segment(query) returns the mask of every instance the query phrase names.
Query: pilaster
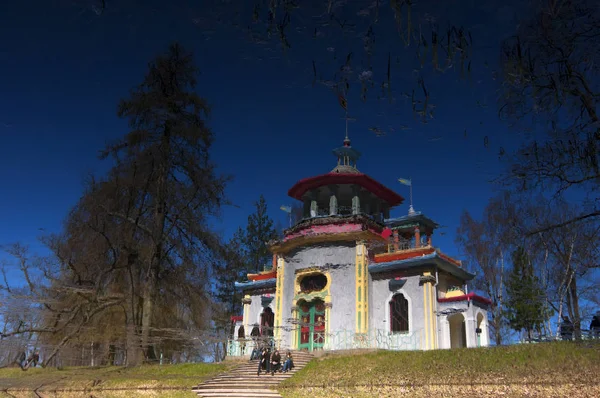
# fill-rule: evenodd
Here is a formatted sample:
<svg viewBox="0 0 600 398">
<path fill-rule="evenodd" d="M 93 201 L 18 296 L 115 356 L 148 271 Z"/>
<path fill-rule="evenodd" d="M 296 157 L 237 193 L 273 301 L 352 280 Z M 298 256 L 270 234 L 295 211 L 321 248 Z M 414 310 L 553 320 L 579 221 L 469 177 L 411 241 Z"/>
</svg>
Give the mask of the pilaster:
<svg viewBox="0 0 600 398">
<path fill-rule="evenodd" d="M 437 305 L 435 294 L 434 284 L 436 280 L 431 272 L 424 272 L 420 279 L 420 284 L 423 290 L 423 310 L 424 328 L 425 336 L 423 349 L 427 350 L 431 349 L 435 349 L 438 347 L 437 336 L 437 318 L 435 313 Z"/>
<path fill-rule="evenodd" d="M 356 247 L 356 323 L 355 332 L 360 334 L 368 332 L 368 317 L 369 313 L 368 298 L 368 257 L 367 248 L 364 241 L 358 241 Z"/>
<path fill-rule="evenodd" d="M 281 334 L 283 323 L 283 311 L 282 300 L 284 292 L 284 267 L 285 263 L 283 257 L 273 258 L 276 263 L 277 274 L 276 285 L 275 310 L 274 335 L 275 339 L 278 345 L 281 340 Z"/>
</svg>

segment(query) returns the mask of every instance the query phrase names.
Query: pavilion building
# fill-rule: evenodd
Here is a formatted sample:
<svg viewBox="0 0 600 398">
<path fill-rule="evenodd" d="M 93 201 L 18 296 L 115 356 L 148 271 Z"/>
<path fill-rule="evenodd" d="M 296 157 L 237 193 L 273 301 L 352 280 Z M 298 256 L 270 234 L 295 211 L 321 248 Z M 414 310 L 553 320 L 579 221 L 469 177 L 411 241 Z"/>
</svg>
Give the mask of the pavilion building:
<svg viewBox="0 0 600 398">
<path fill-rule="evenodd" d="M 431 241 L 438 224 L 411 207 L 405 216 L 390 219 L 390 210 L 403 202 L 403 197 L 357 169 L 356 164 L 360 156 L 346 136 L 342 147 L 333 150 L 338 159 L 336 167 L 328 173 L 300 180 L 288 192 L 289 196 L 303 203 L 303 218 L 284 232 L 283 239 L 270 243 L 274 263 L 263 272 L 248 275 L 248 280 L 236 283 L 236 288 L 243 290 L 243 316 L 237 319 L 235 335 L 252 341 L 251 334 L 269 336 L 279 348 L 307 350 L 331 350 L 361 348 L 378 348 L 394 350 L 424 350 L 444 348 L 488 346 L 489 338 L 487 309 L 491 301 L 467 291 L 467 283 L 475 276 L 463 268 L 461 262 L 441 252 Z M 229 355 L 242 355 L 238 338 L 229 342 Z"/>
</svg>

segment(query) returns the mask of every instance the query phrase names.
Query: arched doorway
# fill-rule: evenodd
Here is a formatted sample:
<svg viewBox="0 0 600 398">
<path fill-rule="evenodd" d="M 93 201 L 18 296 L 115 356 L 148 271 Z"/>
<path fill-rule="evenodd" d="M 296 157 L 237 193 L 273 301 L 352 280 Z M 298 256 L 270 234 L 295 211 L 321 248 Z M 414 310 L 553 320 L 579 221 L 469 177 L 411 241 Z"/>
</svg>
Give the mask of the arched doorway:
<svg viewBox="0 0 600 398">
<path fill-rule="evenodd" d="M 312 351 L 316 349 L 322 349 L 325 343 L 325 303 L 320 299 L 314 299 L 313 301 L 307 302 L 303 300 L 298 303 L 299 311 L 299 340 L 298 349 Z"/>
<path fill-rule="evenodd" d="M 466 327 L 464 315 L 460 313 L 451 315 L 447 318 L 450 331 L 450 338 L 451 348 L 461 348 L 467 346 L 466 339 Z"/>
</svg>

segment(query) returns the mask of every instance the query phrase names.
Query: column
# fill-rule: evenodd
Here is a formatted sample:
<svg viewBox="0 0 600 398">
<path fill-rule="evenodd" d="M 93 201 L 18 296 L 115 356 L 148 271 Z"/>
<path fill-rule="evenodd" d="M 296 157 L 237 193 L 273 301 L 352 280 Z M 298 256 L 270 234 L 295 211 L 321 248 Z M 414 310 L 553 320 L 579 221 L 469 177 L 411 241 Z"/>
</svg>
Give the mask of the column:
<svg viewBox="0 0 600 398">
<path fill-rule="evenodd" d="M 423 290 L 423 314 L 424 324 L 423 337 L 424 345 L 423 349 L 428 350 L 437 348 L 437 318 L 435 312 L 437 308 L 437 301 L 435 297 L 435 287 L 434 289 L 435 278 L 430 271 L 426 271 L 420 278 L 420 284 Z"/>
<path fill-rule="evenodd" d="M 444 349 L 450 349 L 451 347 L 450 332 L 450 326 L 446 316 L 444 316 L 442 320 L 441 318 L 440 321 L 441 336 L 439 348 Z"/>
<path fill-rule="evenodd" d="M 329 214 L 332 215 L 337 215 L 338 213 L 338 204 L 337 195 L 338 191 L 337 186 L 333 185 L 328 187 L 330 191 L 329 210 Z"/>
<path fill-rule="evenodd" d="M 398 230 L 394 230 L 393 233 L 394 246 L 394 250 L 396 253 L 399 249 L 399 239 Z"/>
<path fill-rule="evenodd" d="M 298 309 L 299 309 L 294 300 L 293 306 L 291 308 L 291 316 L 294 321 L 292 329 L 292 338 L 291 349 L 298 349 L 298 336 L 300 328 L 299 322 Z"/>
<path fill-rule="evenodd" d="M 310 218 L 318 216 L 318 210 L 317 193 L 316 191 L 312 191 L 310 197 L 311 200 L 310 205 Z"/>
<path fill-rule="evenodd" d="M 250 295 L 245 295 L 243 299 L 242 298 L 243 312 L 243 321 L 244 329 L 246 337 L 248 337 L 251 331 L 252 325 L 252 323 L 250 319 L 250 311 L 251 299 Z"/>
<path fill-rule="evenodd" d="M 414 230 L 415 244 L 415 248 L 417 248 L 421 247 L 421 242 L 420 229 L 417 225 Z"/>
<path fill-rule="evenodd" d="M 475 314 L 474 306 L 470 305 L 468 309 L 464 314 L 465 320 L 466 344 L 468 348 L 472 348 L 477 347 L 477 336 L 475 330 L 477 326 L 477 323 L 474 312 Z"/>
<path fill-rule="evenodd" d="M 329 337 L 331 332 L 330 330 L 331 312 L 332 305 L 330 296 L 327 296 L 325 304 L 324 303 L 325 309 L 325 335 L 324 348 L 327 349 L 331 349 L 334 347 L 330 347 L 331 341 L 332 339 Z"/>
<path fill-rule="evenodd" d="M 359 189 L 357 186 L 353 186 L 352 189 L 353 193 L 352 202 L 352 214 L 354 215 L 359 214 L 361 210 L 360 207 L 360 198 L 359 193 L 360 195 Z"/>
<path fill-rule="evenodd" d="M 427 244 L 428 246 L 432 246 L 432 234 L 430 231 L 427 235 Z"/>
<path fill-rule="evenodd" d="M 277 261 L 275 266 L 277 271 L 276 284 L 275 310 L 274 331 L 274 336 L 277 346 L 281 347 L 280 346 L 282 337 L 283 315 L 283 306 L 282 302 L 284 291 L 284 261 L 283 257 L 278 257 L 274 254 L 274 262 Z"/>
<path fill-rule="evenodd" d="M 363 334 L 368 332 L 368 317 L 369 313 L 368 298 L 368 257 L 367 248 L 364 241 L 358 241 L 356 247 L 356 258 L 355 262 L 356 266 L 356 323 L 355 332 L 358 334 Z"/>
</svg>

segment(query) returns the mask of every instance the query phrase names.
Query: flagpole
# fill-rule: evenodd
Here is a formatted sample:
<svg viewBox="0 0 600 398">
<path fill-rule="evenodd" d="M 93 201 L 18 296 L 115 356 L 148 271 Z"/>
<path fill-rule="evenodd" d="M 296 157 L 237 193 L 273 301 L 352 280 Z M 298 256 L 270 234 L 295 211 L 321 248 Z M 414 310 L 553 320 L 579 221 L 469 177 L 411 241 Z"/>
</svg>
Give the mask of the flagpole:
<svg viewBox="0 0 600 398">
<path fill-rule="evenodd" d="M 413 205 L 413 196 L 412 191 L 413 193 L 412 188 L 412 177 L 409 177 L 410 183 L 410 206 L 412 209 Z"/>
<path fill-rule="evenodd" d="M 409 215 L 412 214 L 416 213 L 415 212 L 413 205 L 413 194 L 412 181 L 412 177 L 409 177 L 410 185 L 409 184 L 410 200 Z"/>
<path fill-rule="evenodd" d="M 348 138 L 348 116 L 347 103 L 346 101 L 345 114 L 345 124 L 346 130 L 345 135 L 346 141 Z"/>
</svg>

